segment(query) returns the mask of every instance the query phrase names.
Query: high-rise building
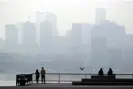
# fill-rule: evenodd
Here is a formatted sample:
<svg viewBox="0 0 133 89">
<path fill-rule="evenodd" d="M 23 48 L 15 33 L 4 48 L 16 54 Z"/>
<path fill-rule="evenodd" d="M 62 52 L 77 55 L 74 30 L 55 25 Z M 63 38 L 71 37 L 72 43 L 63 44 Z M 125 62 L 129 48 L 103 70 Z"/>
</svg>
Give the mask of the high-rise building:
<svg viewBox="0 0 133 89">
<path fill-rule="evenodd" d="M 91 33 L 92 25 L 87 23 L 83 23 L 82 26 L 82 40 L 83 44 L 89 44 L 90 43 Z"/>
<path fill-rule="evenodd" d="M 40 28 L 40 52 L 43 53 L 47 53 L 51 52 L 52 47 L 51 49 L 52 45 L 52 23 L 48 21 L 45 21 L 41 23 Z"/>
<path fill-rule="evenodd" d="M 100 24 L 102 21 L 106 20 L 106 9 L 102 8 L 96 8 L 95 17 L 95 22 L 96 24 Z"/>
<path fill-rule="evenodd" d="M 46 16 L 44 15 L 47 15 L 43 12 L 37 11 L 36 14 L 36 22 L 39 23 L 44 22 L 42 21 L 46 20 Z"/>
<path fill-rule="evenodd" d="M 58 36 L 57 22 L 57 16 L 54 14 L 50 12 L 37 12 L 36 15 L 36 20 L 37 24 L 38 24 L 44 21 L 48 21 L 52 23 L 52 36 Z"/>
<path fill-rule="evenodd" d="M 91 33 L 91 37 L 94 38 L 105 37 L 107 40 L 107 47 L 112 48 L 124 48 L 122 47 L 123 43 L 123 39 L 124 39 L 126 35 L 125 28 L 122 26 L 112 22 L 108 21 L 103 21 L 103 23 L 99 25 L 94 25 L 92 30 Z"/>
<path fill-rule="evenodd" d="M 16 52 L 17 51 L 18 41 L 18 37 L 19 39 L 18 34 L 18 30 L 14 24 L 9 24 L 4 27 L 6 28 L 5 35 L 5 51 L 8 52 Z"/>
<path fill-rule="evenodd" d="M 99 25 L 94 25 L 91 32 L 91 58 L 93 59 L 90 59 L 95 61 L 93 62 L 98 62 L 99 60 L 104 62 L 105 63 L 104 66 L 108 61 L 108 65 L 111 64 L 113 64 L 113 60 L 121 61 L 122 59 L 122 52 L 124 48 L 124 42 L 126 34 L 125 32 L 125 28 L 122 26 L 112 22 L 108 21 L 105 21 Z"/>
<path fill-rule="evenodd" d="M 22 30 L 22 44 L 23 52 L 25 53 L 27 53 L 25 52 L 30 53 L 37 51 L 35 50 L 37 46 L 36 39 L 36 28 L 34 23 L 29 22 L 25 22 L 23 25 Z"/>
<path fill-rule="evenodd" d="M 57 16 L 55 14 L 49 12 L 45 13 L 46 15 L 46 17 L 45 17 L 48 22 L 49 20 L 52 24 L 52 35 L 53 37 L 57 37 L 58 35 L 57 22 Z"/>
<path fill-rule="evenodd" d="M 82 24 L 80 23 L 73 23 L 72 26 L 71 38 L 71 42 L 70 40 L 72 47 L 72 52 L 75 53 L 81 53 L 82 39 Z"/>
<path fill-rule="evenodd" d="M 83 53 L 88 55 L 87 59 L 90 59 L 90 56 L 89 56 L 91 52 L 91 33 L 92 25 L 87 23 L 83 23 L 82 26 L 82 51 Z"/>
<path fill-rule="evenodd" d="M 0 52 L 3 52 L 4 50 L 4 45 L 5 41 L 4 40 L 0 38 Z"/>
<path fill-rule="evenodd" d="M 40 34 L 41 36 L 40 31 L 40 27 L 41 23 L 43 23 L 45 21 L 49 21 L 52 25 L 52 39 L 56 39 L 54 38 L 58 36 L 57 22 L 57 18 L 56 15 L 50 12 L 36 12 L 36 21 L 37 35 L 37 40 L 40 44 Z"/>
<path fill-rule="evenodd" d="M 43 12 L 37 11 L 36 14 L 36 31 L 37 37 L 36 38 L 39 45 L 40 43 L 40 27 L 41 21 L 42 23 L 45 19 L 45 14 Z"/>
<path fill-rule="evenodd" d="M 72 26 L 72 40 L 74 44 L 78 46 L 79 45 L 82 43 L 82 24 L 80 23 L 73 23 Z"/>
<path fill-rule="evenodd" d="M 102 37 L 99 37 L 95 38 L 91 38 L 91 60 L 92 64 L 96 65 L 96 67 L 98 67 L 103 66 L 101 67 L 105 66 L 103 62 L 103 61 L 107 60 L 106 53 L 107 52 L 106 45 L 106 38 Z M 101 63 L 101 61 L 102 61 L 102 62 Z"/>
</svg>

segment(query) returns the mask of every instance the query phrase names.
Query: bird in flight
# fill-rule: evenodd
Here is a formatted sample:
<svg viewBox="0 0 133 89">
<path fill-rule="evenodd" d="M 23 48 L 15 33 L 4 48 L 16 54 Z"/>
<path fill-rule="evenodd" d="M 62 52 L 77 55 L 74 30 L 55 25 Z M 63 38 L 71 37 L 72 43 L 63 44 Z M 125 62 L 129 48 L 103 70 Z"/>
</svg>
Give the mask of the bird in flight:
<svg viewBox="0 0 133 89">
<path fill-rule="evenodd" d="M 80 70 L 84 70 L 84 67 L 80 67 Z"/>
</svg>

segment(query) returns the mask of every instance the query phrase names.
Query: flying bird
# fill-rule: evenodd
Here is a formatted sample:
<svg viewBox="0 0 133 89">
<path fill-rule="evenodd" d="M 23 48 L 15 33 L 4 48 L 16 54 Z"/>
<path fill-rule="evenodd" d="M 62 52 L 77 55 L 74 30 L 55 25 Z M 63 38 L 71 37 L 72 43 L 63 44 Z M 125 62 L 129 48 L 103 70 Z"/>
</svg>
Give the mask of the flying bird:
<svg viewBox="0 0 133 89">
<path fill-rule="evenodd" d="M 80 67 L 80 70 L 84 70 L 84 67 Z"/>
</svg>

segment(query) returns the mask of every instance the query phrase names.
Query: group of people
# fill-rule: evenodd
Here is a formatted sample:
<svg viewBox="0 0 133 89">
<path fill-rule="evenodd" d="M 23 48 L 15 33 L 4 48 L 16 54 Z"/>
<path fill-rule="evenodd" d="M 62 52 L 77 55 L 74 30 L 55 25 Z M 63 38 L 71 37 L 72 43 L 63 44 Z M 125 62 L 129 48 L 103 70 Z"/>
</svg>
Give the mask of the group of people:
<svg viewBox="0 0 133 89">
<path fill-rule="evenodd" d="M 113 71 L 110 67 L 109 70 L 107 74 L 109 75 L 113 75 Z M 104 75 L 103 68 L 100 69 L 98 74 L 100 75 Z"/>
<path fill-rule="evenodd" d="M 41 74 L 41 79 L 42 85 L 44 83 L 45 85 L 45 76 L 46 72 L 44 68 L 42 67 L 41 71 L 39 73 L 39 70 L 37 68 L 35 73 L 36 77 L 36 81 L 38 84 L 39 80 Z M 108 75 L 113 75 L 113 70 L 110 68 L 109 67 Z M 98 73 L 100 75 L 104 75 L 103 68 L 101 68 Z"/>
<path fill-rule="evenodd" d="M 37 68 L 35 73 L 36 77 L 36 81 L 38 84 L 39 80 L 41 74 L 41 79 L 42 85 L 44 83 L 45 85 L 45 76 L 46 72 L 44 68 L 42 67 L 41 71 L 39 73 L 39 70 Z"/>
</svg>

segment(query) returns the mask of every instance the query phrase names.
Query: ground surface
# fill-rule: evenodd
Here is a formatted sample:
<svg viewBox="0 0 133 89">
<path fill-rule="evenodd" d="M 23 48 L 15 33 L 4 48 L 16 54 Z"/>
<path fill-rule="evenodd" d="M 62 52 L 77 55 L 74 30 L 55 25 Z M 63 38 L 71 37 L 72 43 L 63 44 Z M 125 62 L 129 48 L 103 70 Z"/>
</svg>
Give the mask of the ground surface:
<svg viewBox="0 0 133 89">
<path fill-rule="evenodd" d="M 0 87 L 0 89 L 133 89 L 133 86 L 73 86 L 72 84 L 68 84 L 62 83 L 64 84 L 34 84 L 27 86 L 17 86 L 19 87 L 14 86 Z"/>
</svg>

